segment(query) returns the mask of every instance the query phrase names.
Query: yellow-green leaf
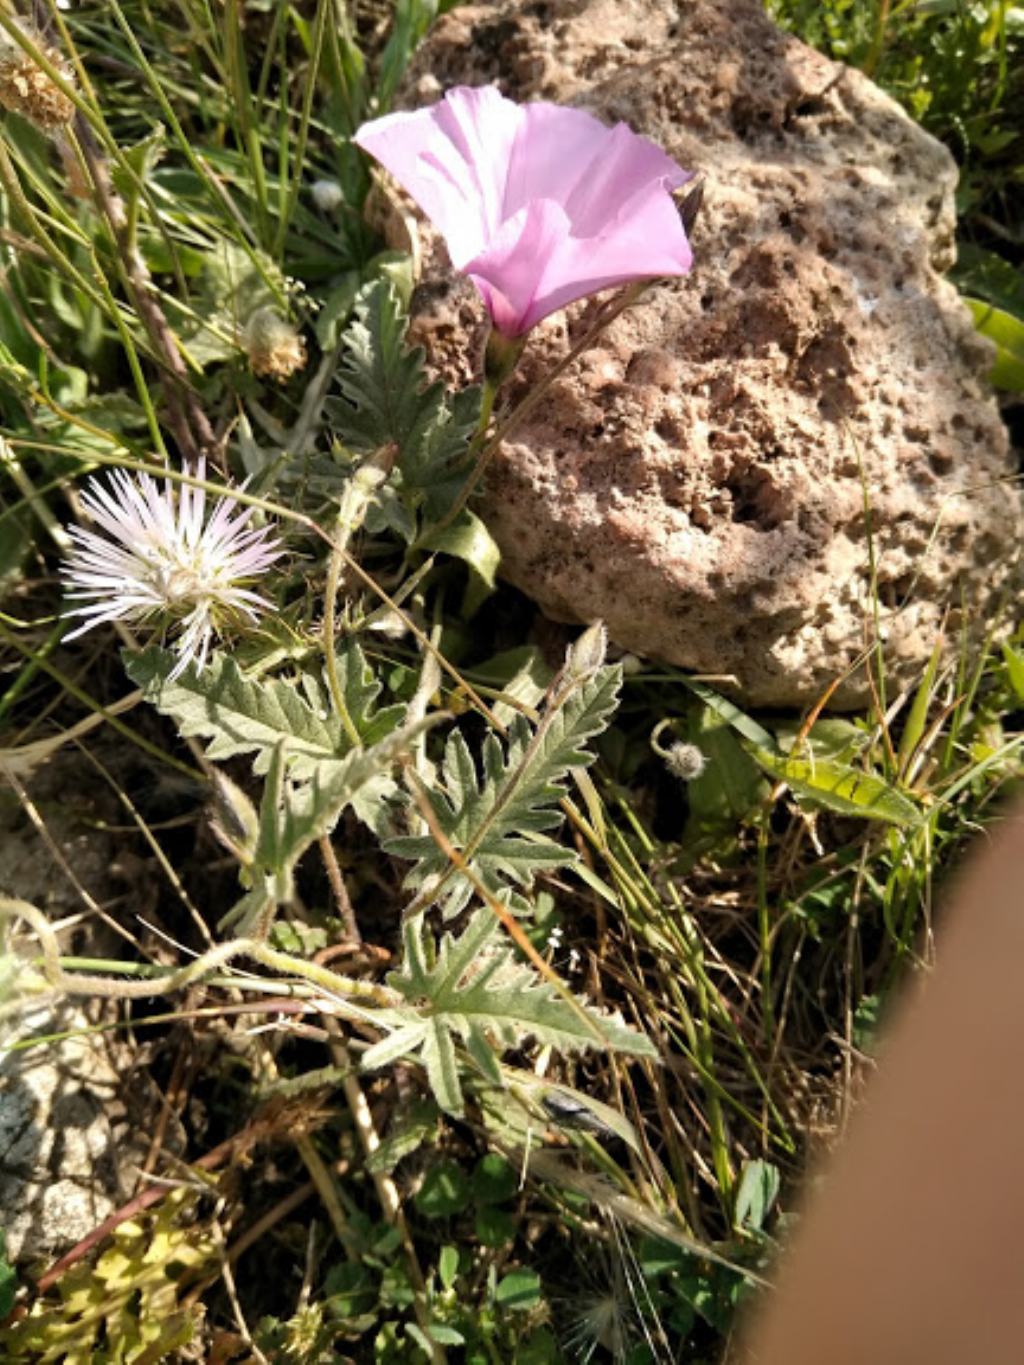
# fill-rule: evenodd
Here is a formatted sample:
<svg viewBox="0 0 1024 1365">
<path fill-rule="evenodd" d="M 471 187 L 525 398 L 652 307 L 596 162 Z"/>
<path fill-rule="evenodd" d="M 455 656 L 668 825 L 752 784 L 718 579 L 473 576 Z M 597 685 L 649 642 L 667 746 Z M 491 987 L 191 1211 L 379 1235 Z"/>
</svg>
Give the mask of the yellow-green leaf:
<svg viewBox="0 0 1024 1365">
<path fill-rule="evenodd" d="M 760 748 L 752 748 L 752 755 L 767 773 L 788 785 L 796 795 L 812 800 L 840 814 L 861 818 L 879 820 L 902 826 L 911 826 L 919 823 L 920 811 L 911 800 L 879 776 L 841 763 L 781 756 Z"/>
<path fill-rule="evenodd" d="M 998 388 L 1020 393 L 1024 391 L 1024 321 L 1009 312 L 977 299 L 967 297 L 966 301 L 971 309 L 977 330 L 994 342 L 997 348 L 996 360 L 990 373 L 991 382 Z"/>
</svg>

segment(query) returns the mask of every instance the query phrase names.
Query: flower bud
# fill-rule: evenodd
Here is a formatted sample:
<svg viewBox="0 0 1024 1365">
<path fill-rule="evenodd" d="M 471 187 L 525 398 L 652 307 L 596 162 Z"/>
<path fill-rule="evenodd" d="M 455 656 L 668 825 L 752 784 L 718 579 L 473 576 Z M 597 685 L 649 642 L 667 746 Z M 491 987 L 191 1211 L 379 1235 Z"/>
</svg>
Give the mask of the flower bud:
<svg viewBox="0 0 1024 1365">
<path fill-rule="evenodd" d="M 266 307 L 257 310 L 248 321 L 244 333 L 243 342 L 252 372 L 258 376 L 283 382 L 305 367 L 307 358 L 305 342 L 295 327 L 272 308 Z"/>
<path fill-rule="evenodd" d="M 608 643 L 607 630 L 603 622 L 599 621 L 590 625 L 570 646 L 567 652 L 565 672 L 571 678 L 578 681 L 585 681 L 604 665 Z"/>
<path fill-rule="evenodd" d="M 344 200 L 344 194 L 340 185 L 337 181 L 329 179 L 319 179 L 311 185 L 311 194 L 315 207 L 321 212 L 329 214 L 334 212 L 340 207 Z"/>
<path fill-rule="evenodd" d="M 51 133 L 72 123 L 75 113 L 75 105 L 30 54 L 19 47 L 7 33 L 0 34 L 0 105 L 20 114 L 44 132 Z M 45 44 L 40 35 L 27 23 L 19 21 L 18 26 L 26 38 L 30 40 L 44 59 L 70 82 L 71 73 L 59 51 Z"/>
<path fill-rule="evenodd" d="M 681 780 L 687 782 L 695 780 L 701 776 L 707 765 L 707 757 L 696 744 L 679 742 L 671 746 L 664 756 L 665 764 L 670 773 Z"/>
</svg>

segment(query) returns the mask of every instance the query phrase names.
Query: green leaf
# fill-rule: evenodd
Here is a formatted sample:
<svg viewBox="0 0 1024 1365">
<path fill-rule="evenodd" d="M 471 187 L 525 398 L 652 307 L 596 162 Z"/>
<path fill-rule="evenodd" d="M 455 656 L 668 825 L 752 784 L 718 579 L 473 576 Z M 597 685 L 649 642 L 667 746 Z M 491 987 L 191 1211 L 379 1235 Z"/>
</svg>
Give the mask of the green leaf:
<svg viewBox="0 0 1024 1365">
<path fill-rule="evenodd" d="M 162 124 L 156 124 L 144 139 L 123 150 L 122 154 L 125 165 L 114 163 L 111 175 L 115 188 L 128 204 L 134 208 L 141 196 L 141 184 L 148 182 L 163 156 L 165 149 L 165 130 Z"/>
<path fill-rule="evenodd" d="M 541 1278 L 533 1271 L 521 1268 L 505 1275 L 499 1282 L 495 1291 L 495 1300 L 498 1305 L 509 1310 L 529 1310 L 537 1306 L 541 1297 Z"/>
<path fill-rule="evenodd" d="M 472 682 L 501 690 L 503 700 L 492 702 L 492 710 L 501 724 L 506 725 L 525 708 L 535 710 L 542 700 L 554 674 L 535 645 L 523 645 L 500 653 L 473 669 Z"/>
<path fill-rule="evenodd" d="M 337 345 L 341 331 L 350 316 L 359 288 L 359 271 L 350 270 L 343 273 L 340 283 L 335 284 L 328 294 L 316 317 L 315 330 L 317 341 L 322 351 L 329 352 Z"/>
<path fill-rule="evenodd" d="M 924 734 L 928 716 L 934 700 L 935 682 L 941 661 L 943 642 L 940 636 L 936 641 L 926 669 L 917 688 L 901 734 L 896 766 L 899 774 L 905 774 L 912 756 Z"/>
<path fill-rule="evenodd" d="M 803 724 L 799 717 L 780 721 L 775 726 L 776 746 L 784 753 L 789 754 L 795 749 L 807 755 L 812 754 L 817 758 L 849 762 L 871 743 L 871 736 L 868 730 L 843 717 L 827 716 L 815 722 L 807 733 L 803 734 Z"/>
<path fill-rule="evenodd" d="M 753 747 L 752 755 L 769 775 L 787 784 L 797 796 L 809 799 L 842 815 L 879 820 L 900 826 L 913 826 L 919 823 L 922 814 L 913 801 L 877 775 L 840 763 L 795 757 L 786 757 Z"/>
<path fill-rule="evenodd" d="M 443 1346 L 465 1346 L 465 1337 L 456 1329 L 446 1324 L 431 1323 L 427 1330 L 429 1337 L 436 1343 Z"/>
<path fill-rule="evenodd" d="M 874 1051 L 884 1002 L 880 994 L 870 994 L 861 998 L 854 1012 L 852 1035 L 854 1046 L 860 1051 L 872 1056 Z"/>
<path fill-rule="evenodd" d="M 685 675 L 680 674 L 680 679 L 689 690 L 726 723 L 730 725 L 742 736 L 751 743 L 769 751 L 776 747 L 774 737 L 751 717 L 744 712 L 734 703 L 704 684 Z"/>
<path fill-rule="evenodd" d="M 220 923 L 237 923 L 236 933 L 252 933 L 256 925 L 265 933 L 275 906 L 289 903 L 294 897 L 294 871 L 301 857 L 312 844 L 332 831 L 345 807 L 354 803 L 364 788 L 380 778 L 417 736 L 443 719 L 443 714 L 433 714 L 393 731 L 373 747 L 354 749 L 342 759 L 320 761 L 309 780 L 297 783 L 286 779 L 288 742 L 280 739 L 270 759 L 260 811 L 259 832 L 249 874 L 256 887 Z"/>
<path fill-rule="evenodd" d="M 594 1133 L 605 1141 L 610 1137 L 617 1137 L 641 1156 L 642 1148 L 635 1127 L 625 1116 L 612 1106 L 564 1083 L 554 1087 L 541 1079 L 533 1085 L 518 1071 L 515 1078 L 539 1100 L 547 1120 L 564 1131 L 585 1131 Z"/>
<path fill-rule="evenodd" d="M 455 1283 L 459 1270 L 460 1257 L 458 1249 L 451 1245 L 445 1245 L 441 1250 L 438 1261 L 438 1272 L 441 1282 L 445 1289 L 451 1289 Z"/>
<path fill-rule="evenodd" d="M 1018 703 L 1024 703 L 1024 658 L 1010 643 L 1003 643 L 1002 648 L 1003 657 L 1008 681 Z"/>
<path fill-rule="evenodd" d="M 235 357 L 241 352 L 240 329 L 261 307 L 284 308 L 287 295 L 286 283 L 279 268 L 269 257 L 258 251 L 249 251 L 232 241 L 218 240 L 205 256 L 200 295 L 192 303 L 193 316 L 181 320 L 177 326 L 177 335 L 191 360 L 201 366 Z"/>
<path fill-rule="evenodd" d="M 423 367 L 423 349 L 405 349 L 406 316 L 389 282 L 379 279 L 361 291 L 355 306 L 355 320 L 344 336 L 344 354 L 337 381 L 345 402 L 332 404 L 331 411 L 343 442 L 354 451 L 371 451 L 392 443 L 398 448 L 398 465 L 406 487 L 425 491 L 428 516 L 435 517 L 450 503 L 452 490 L 443 486 L 452 461 L 464 453 L 479 416 L 480 389 L 470 387 L 448 400 L 440 383 L 428 384 Z"/>
<path fill-rule="evenodd" d="M 776 1200 L 781 1184 L 781 1177 L 778 1168 L 771 1163 L 760 1159 L 744 1161 L 735 1201 L 734 1222 L 736 1226 L 758 1232 L 763 1228 L 765 1220 Z"/>
<path fill-rule="evenodd" d="M 489 591 L 494 589 L 495 577 L 500 561 L 500 551 L 486 525 L 472 512 L 464 511 L 456 522 L 443 530 L 423 538 L 420 543 L 426 548 L 441 551 L 460 559 L 468 565 Z"/>
<path fill-rule="evenodd" d="M 765 794 L 765 782 L 757 766 L 742 744 L 734 728 L 718 711 L 704 703 L 689 718 L 688 737 L 708 759 L 703 771 L 687 784 L 687 797 L 692 825 L 689 834 L 693 836 L 726 830 L 730 832 L 759 805 Z"/>
<path fill-rule="evenodd" d="M 126 672 L 160 713 L 173 717 L 184 737 L 201 736 L 209 741 L 206 752 L 210 760 L 222 760 L 245 754 L 255 754 L 254 772 L 266 773 L 277 745 L 286 742 L 289 771 L 297 777 L 310 777 L 322 761 L 338 759 L 349 747 L 339 718 L 319 714 L 301 696 L 297 688 L 278 680 L 255 680 L 244 676 L 230 655 L 217 654 L 199 674 L 191 666 L 172 682 L 165 681 L 174 661 L 172 654 L 153 646 L 140 654 L 124 656 Z"/>
<path fill-rule="evenodd" d="M 213 761 L 253 753 L 256 774 L 267 772 L 276 745 L 285 742 L 287 770 L 293 778 L 311 778 L 321 763 L 343 758 L 353 746 L 339 718 L 328 711 L 323 689 L 308 675 L 303 681 L 305 699 L 297 687 L 280 680 L 248 678 L 229 655 L 217 654 L 199 674 L 191 666 L 172 682 L 165 681 L 174 663 L 172 654 L 153 646 L 141 653 L 123 655 L 127 674 L 161 713 L 173 717 L 184 737 L 200 736 L 208 740 L 206 754 Z M 395 727 L 403 711 L 400 707 L 373 710 L 380 689 L 358 645 L 350 641 L 337 655 L 342 690 L 351 717 L 363 743 L 373 745 Z"/>
<path fill-rule="evenodd" d="M 477 1164 L 472 1177 L 472 1190 L 475 1203 L 483 1205 L 500 1203 L 513 1197 L 517 1190 L 519 1183 L 518 1174 L 508 1162 L 500 1155 L 492 1152 L 484 1155 Z"/>
<path fill-rule="evenodd" d="M 568 773 L 588 765 L 594 756 L 583 746 L 605 728 L 615 707 L 621 682 L 621 667 L 602 667 L 588 677 L 573 679 L 565 670 L 563 685 L 553 684 L 549 703 L 536 727 L 519 715 L 509 725 L 507 747 L 492 733 L 484 741 L 480 776 L 466 741 L 458 731 L 449 738 L 437 779 L 426 795 L 444 835 L 464 857 L 485 886 L 496 893 L 509 885 L 529 887 L 537 871 L 573 863 L 575 856 L 545 833 L 562 823 L 559 805 Z M 444 913 L 450 917 L 465 907 L 473 890 L 470 883 L 449 861 L 429 832 L 387 840 L 385 850 L 416 862 L 404 884 L 421 891 L 431 904 L 442 900 Z M 415 818 L 415 802 L 406 801 L 410 817 Z"/>
<path fill-rule="evenodd" d="M 1024 393 L 1024 321 L 1015 315 L 977 299 L 967 298 L 967 302 L 971 309 L 977 330 L 995 343 L 997 349 L 995 362 L 990 373 L 990 380 L 995 387 L 1018 393 Z"/>
<path fill-rule="evenodd" d="M 377 90 L 379 112 L 385 114 L 389 109 L 395 92 L 411 57 L 438 13 L 438 0 L 396 0 L 389 39 L 380 58 Z"/>
<path fill-rule="evenodd" d="M 432 1100 L 426 1099 L 414 1103 L 407 1113 L 400 1115 L 391 1125 L 386 1135 L 378 1146 L 366 1159 L 366 1169 L 373 1173 L 391 1173 L 402 1159 L 416 1151 L 437 1132 L 439 1113 L 437 1107 Z"/>
<path fill-rule="evenodd" d="M 445 933 L 437 947 L 433 962 L 429 961 L 423 918 L 409 919 L 403 928 L 404 964 L 401 971 L 388 976 L 388 984 L 407 999 L 410 1008 L 377 1011 L 374 1020 L 395 1030 L 363 1055 L 362 1067 L 371 1071 L 404 1055 L 419 1055 L 438 1104 L 448 1113 L 462 1115 L 463 1105 L 454 1040 L 460 1039 L 477 1052 L 522 1046 L 529 1037 L 567 1053 L 603 1046 L 638 1055 L 655 1056 L 651 1042 L 628 1027 L 618 1016 L 604 1014 L 578 1000 L 571 1003 L 515 956 L 513 949 L 499 937 L 500 924 L 489 908 L 476 911 L 458 939 Z"/>
<path fill-rule="evenodd" d="M 414 1199 L 417 1210 L 426 1217 L 433 1218 L 451 1217 L 466 1208 L 470 1200 L 470 1187 L 469 1180 L 461 1166 L 455 1160 L 444 1160 L 429 1168 L 423 1182 Z"/>
<path fill-rule="evenodd" d="M 407 320 L 389 283 L 378 280 L 361 290 L 355 305 L 355 320 L 344 335 L 344 357 L 337 377 L 340 389 L 349 401 L 348 409 L 339 409 L 342 438 L 348 447 L 369 452 L 392 441 L 401 447 L 424 418 L 422 350 L 406 350 L 404 343 Z"/>
<path fill-rule="evenodd" d="M 513 1215 L 507 1210 L 492 1206 L 487 1206 L 477 1210 L 474 1222 L 474 1230 L 477 1241 L 484 1246 L 495 1248 L 507 1245 L 515 1237 L 516 1225 Z"/>
<path fill-rule="evenodd" d="M 376 1278 L 365 1264 L 358 1262 L 344 1262 L 330 1267 L 324 1282 L 324 1294 L 331 1317 L 343 1319 L 355 1318 L 373 1311 L 378 1301 L 379 1287 Z"/>
<path fill-rule="evenodd" d="M 0 1322 L 11 1313 L 14 1306 L 17 1286 L 17 1274 L 6 1258 L 6 1236 L 4 1230 L 0 1228 Z"/>
<path fill-rule="evenodd" d="M 961 240 L 957 249 L 957 262 L 950 274 L 963 293 L 985 301 L 1019 317 L 1024 315 L 1024 280 L 1019 269 L 1001 255 Z"/>
</svg>

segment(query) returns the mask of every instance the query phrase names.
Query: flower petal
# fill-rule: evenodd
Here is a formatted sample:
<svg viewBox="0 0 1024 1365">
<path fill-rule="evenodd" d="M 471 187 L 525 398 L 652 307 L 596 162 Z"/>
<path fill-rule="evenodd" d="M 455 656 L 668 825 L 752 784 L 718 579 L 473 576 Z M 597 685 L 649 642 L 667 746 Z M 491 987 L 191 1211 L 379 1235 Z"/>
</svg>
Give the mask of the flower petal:
<svg viewBox="0 0 1024 1365">
<path fill-rule="evenodd" d="M 660 185 L 650 185 L 635 196 L 603 234 L 592 238 L 579 238 L 568 232 L 546 260 L 541 278 L 537 281 L 532 300 L 521 321 L 521 330 L 526 330 L 551 313 L 576 300 L 605 289 L 645 279 L 686 274 L 692 265 L 692 254 L 674 202 Z"/>
<path fill-rule="evenodd" d="M 517 336 L 529 328 L 535 309 L 537 293 L 550 262 L 557 257 L 568 238 L 570 224 L 564 208 L 550 200 L 534 200 L 505 222 L 485 251 L 465 265 L 465 270 L 481 292 L 496 328 L 506 336 Z"/>
<path fill-rule="evenodd" d="M 160 617 L 179 624 L 175 677 L 192 661 L 200 670 L 207 659 L 219 621 L 234 611 L 257 621 L 260 612 L 273 609 L 270 602 L 241 584 L 262 574 L 284 551 L 267 527 L 250 525 L 253 508 L 240 506 L 228 492 L 210 509 L 204 488 L 165 481 L 163 487 L 145 473 L 135 478 L 117 469 L 106 482 L 92 478 L 81 496 L 82 505 L 103 533 L 81 527 L 69 528 L 71 547 L 61 566 L 67 602 L 62 616 L 77 622 L 66 638 L 71 640 L 98 625 L 117 620 L 147 622 Z M 205 478 L 205 461 L 197 462 L 196 478 Z"/>
<path fill-rule="evenodd" d="M 687 182 L 693 175 L 679 167 L 662 149 L 621 122 L 611 129 L 585 110 L 538 102 L 524 106 L 522 122 L 510 156 L 503 210 L 507 218 L 535 199 L 551 199 L 566 209 L 574 236 L 589 237 L 598 235 L 624 204 L 648 184 L 661 183 L 667 192 Z"/>
<path fill-rule="evenodd" d="M 490 86 L 478 88 L 458 87 L 450 90 L 439 104 L 418 111 L 393 113 L 361 126 L 352 141 L 380 161 L 424 211 L 445 237 L 452 263 L 458 269 L 480 252 L 501 224 L 507 171 L 512 146 L 523 111 Z"/>
<path fill-rule="evenodd" d="M 692 178 L 660 148 L 621 123 L 610 129 L 587 111 L 540 102 L 518 107 L 492 88 L 474 89 L 459 87 L 430 109 L 388 116 L 364 126 L 354 140 L 389 169 L 445 235 L 453 265 L 473 278 L 499 331 L 510 337 L 522 334 L 548 314 L 590 293 L 631 281 L 687 273 L 693 258 L 671 192 Z"/>
</svg>

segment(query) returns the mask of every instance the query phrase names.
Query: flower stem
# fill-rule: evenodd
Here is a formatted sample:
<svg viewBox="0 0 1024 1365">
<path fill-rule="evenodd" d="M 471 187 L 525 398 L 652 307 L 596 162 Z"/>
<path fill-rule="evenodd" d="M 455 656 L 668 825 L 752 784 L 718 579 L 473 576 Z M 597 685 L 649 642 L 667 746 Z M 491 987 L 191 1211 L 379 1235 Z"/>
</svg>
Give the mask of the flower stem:
<svg viewBox="0 0 1024 1365">
<path fill-rule="evenodd" d="M 361 1000 L 387 1009 L 402 1001 L 397 992 L 376 983 L 346 978 L 318 964 L 279 951 L 258 940 L 241 938 L 219 944 L 183 966 L 170 969 L 142 963 L 95 963 L 108 975 L 79 974 L 80 959 L 62 958 L 55 933 L 43 914 L 31 903 L 0 895 L 0 921 L 21 919 L 28 923 L 39 941 L 41 954 L 36 963 L 25 963 L 26 967 L 42 966 L 43 980 L 27 981 L 35 995 L 42 983 L 63 994 L 78 996 L 89 995 L 119 999 L 143 999 L 175 992 L 214 975 L 237 958 L 248 958 L 285 977 L 299 977 L 339 1003 L 344 999 Z M 135 978 L 117 981 L 114 972 Z"/>
<path fill-rule="evenodd" d="M 361 747 L 361 738 L 346 704 L 338 673 L 335 645 L 336 615 L 336 606 L 342 566 L 348 536 L 339 544 L 333 545 L 328 558 L 324 605 L 323 636 L 323 646 L 326 674 L 334 708 L 350 740 L 355 747 Z"/>
<path fill-rule="evenodd" d="M 361 527 L 375 492 L 385 482 L 393 467 L 397 453 L 395 445 L 387 445 L 374 452 L 354 473 L 342 496 L 328 560 L 324 602 L 323 649 L 328 685 L 334 707 L 350 740 L 355 747 L 361 747 L 362 740 L 348 709 L 338 673 L 335 643 L 337 601 L 342 569 L 347 559 L 348 546 L 354 533 Z"/>
<path fill-rule="evenodd" d="M 510 413 L 498 422 L 490 437 L 481 448 L 474 467 L 448 512 L 417 539 L 416 547 L 423 547 L 428 538 L 432 538 L 452 524 L 462 512 L 476 489 L 488 465 L 502 444 L 536 408 L 554 383 L 618 316 L 635 302 L 655 280 L 644 280 L 628 286 L 606 303 L 599 311 L 594 321 L 571 348 Z M 488 403 L 488 379 L 485 374 L 483 403 Z M 488 407 L 486 419 L 482 416 L 478 437 L 490 415 Z M 495 395 L 493 391 L 489 396 L 492 407 Z"/>
</svg>

